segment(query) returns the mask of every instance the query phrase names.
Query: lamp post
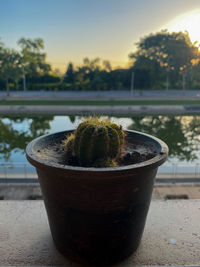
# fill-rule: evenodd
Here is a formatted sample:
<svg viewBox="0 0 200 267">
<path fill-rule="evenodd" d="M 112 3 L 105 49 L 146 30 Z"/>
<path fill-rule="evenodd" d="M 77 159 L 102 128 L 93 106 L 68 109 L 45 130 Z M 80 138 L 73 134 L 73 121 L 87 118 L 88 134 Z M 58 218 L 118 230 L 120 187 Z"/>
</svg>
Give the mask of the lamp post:
<svg viewBox="0 0 200 267">
<path fill-rule="evenodd" d="M 26 78 L 23 64 L 22 66 L 23 78 L 23 88 L 25 92 L 26 90 Z"/>
<path fill-rule="evenodd" d="M 132 72 L 131 77 L 131 85 L 130 92 L 131 90 L 131 95 L 133 95 L 134 89 L 134 72 Z"/>
</svg>

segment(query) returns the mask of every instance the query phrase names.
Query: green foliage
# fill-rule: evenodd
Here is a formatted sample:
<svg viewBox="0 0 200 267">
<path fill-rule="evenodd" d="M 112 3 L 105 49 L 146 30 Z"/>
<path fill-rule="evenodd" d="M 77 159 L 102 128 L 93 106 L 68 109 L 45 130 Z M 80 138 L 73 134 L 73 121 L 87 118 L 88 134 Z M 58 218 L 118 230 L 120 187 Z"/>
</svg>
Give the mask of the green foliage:
<svg viewBox="0 0 200 267">
<path fill-rule="evenodd" d="M 9 87 L 9 83 L 11 80 L 17 83 L 21 76 L 20 65 L 20 54 L 16 51 L 15 50 L 6 48 L 2 46 L 0 49 L 0 75 L 1 79 L 5 82 L 7 93 L 9 95 L 10 88 Z"/>
<path fill-rule="evenodd" d="M 72 85 L 75 81 L 75 75 L 74 68 L 72 63 L 69 63 L 67 70 L 64 76 L 63 82 L 66 83 L 72 83 Z"/>
<path fill-rule="evenodd" d="M 18 44 L 21 47 L 21 51 L 22 65 L 24 69 L 25 74 L 34 75 L 42 73 L 47 74 L 51 69 L 50 65 L 46 63 L 46 55 L 43 51 L 44 47 L 44 43 L 42 39 L 38 38 L 33 40 L 34 39 L 30 39 L 23 38 L 19 39 Z"/>
<path fill-rule="evenodd" d="M 28 83 L 28 86 L 29 90 L 40 90 L 53 91 L 58 90 L 58 89 L 60 85 L 60 83 L 39 83 L 33 84 L 29 83 L 31 84 Z"/>
<path fill-rule="evenodd" d="M 155 34 L 151 34 L 141 39 L 139 43 L 137 43 L 137 51 L 128 56 L 133 60 L 133 68 L 137 70 L 145 70 L 149 72 L 150 88 L 154 87 L 155 81 L 163 80 L 167 78 L 171 83 L 172 88 L 176 88 L 178 82 L 184 75 L 184 79 L 189 69 L 192 65 L 192 61 L 199 59 L 200 55 L 197 47 L 191 41 L 187 32 L 176 32 L 170 33 L 165 30 Z"/>
<path fill-rule="evenodd" d="M 62 90 L 96 91 L 101 90 L 101 91 L 115 89 L 113 90 L 118 90 L 127 88 L 130 84 L 130 76 L 128 70 L 118 70 L 118 72 L 112 69 L 110 62 L 105 60 L 102 63 L 99 58 L 95 58 L 90 60 L 89 58 L 84 58 L 83 64 L 75 69 L 71 63 L 68 65 L 67 70 L 64 76 Z M 72 86 L 68 88 L 67 84 Z"/>
<path fill-rule="evenodd" d="M 61 83 L 61 77 L 60 77 L 57 75 L 53 73 L 49 74 L 45 74 L 44 76 L 44 74 L 33 76 L 31 76 L 27 75 L 27 79 L 29 83 L 36 84 L 44 84 Z"/>
<path fill-rule="evenodd" d="M 149 36 L 142 38 L 140 42 L 137 45 L 138 49 L 136 53 L 130 55 L 131 58 L 135 58 L 137 60 L 141 60 L 141 56 L 145 59 L 157 62 L 160 66 L 166 68 L 168 71 L 173 70 L 177 72 L 181 71 L 181 69 L 186 67 L 191 64 L 191 60 L 196 58 L 198 53 L 198 48 L 194 46 L 191 42 L 187 32 L 176 32 L 170 33 L 166 31 L 162 31 L 155 34 L 150 34 Z"/>
<path fill-rule="evenodd" d="M 125 134 L 121 127 L 114 123 L 108 120 L 103 120 L 93 117 L 86 120 L 79 125 L 75 132 L 68 136 L 64 141 L 64 145 L 68 158 L 73 157 L 77 160 L 80 166 L 89 167 L 112 167 L 117 166 L 117 160 L 120 156 L 124 142 L 124 138 Z"/>
<path fill-rule="evenodd" d="M 51 69 L 50 65 L 46 63 L 46 54 L 42 50 L 44 49 L 44 45 L 43 40 L 38 38 L 34 40 L 30 39 L 21 38 L 18 42 L 18 44 L 21 48 L 20 53 L 13 49 L 5 48 L 3 43 L 0 41 L 0 79 L 4 81 L 7 92 L 9 95 L 9 83 L 14 81 L 15 85 L 15 89 L 22 89 L 22 86 L 20 88 L 19 81 L 22 84 L 22 78 L 27 76 L 29 80 L 29 78 L 35 76 L 47 75 Z"/>
</svg>

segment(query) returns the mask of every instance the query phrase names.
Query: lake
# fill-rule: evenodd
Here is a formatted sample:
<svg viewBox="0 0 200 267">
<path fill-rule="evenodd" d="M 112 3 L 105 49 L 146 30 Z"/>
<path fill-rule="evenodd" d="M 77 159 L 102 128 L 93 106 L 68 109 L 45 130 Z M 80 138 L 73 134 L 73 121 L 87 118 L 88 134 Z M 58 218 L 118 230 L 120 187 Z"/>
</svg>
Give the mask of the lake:
<svg viewBox="0 0 200 267">
<path fill-rule="evenodd" d="M 170 153 L 167 161 L 159 170 L 159 172 L 164 173 L 180 172 L 181 173 L 193 173 L 200 172 L 200 168 L 199 164 L 200 160 L 200 116 L 182 116 L 172 115 L 168 116 L 160 115 L 151 115 L 145 116 L 108 117 L 113 121 L 122 125 L 124 129 L 129 129 L 139 131 L 153 135 L 163 140 L 168 144 Z M 44 134 L 73 129 L 82 121 L 83 117 L 79 116 L 57 116 L 51 115 L 47 116 L 43 115 L 20 117 L 14 116 L 1 116 L 0 119 L 0 174 L 6 164 L 12 172 L 23 172 L 25 167 L 27 172 L 32 172 L 33 168 L 30 166 L 25 157 L 25 146 L 33 139 Z"/>
</svg>

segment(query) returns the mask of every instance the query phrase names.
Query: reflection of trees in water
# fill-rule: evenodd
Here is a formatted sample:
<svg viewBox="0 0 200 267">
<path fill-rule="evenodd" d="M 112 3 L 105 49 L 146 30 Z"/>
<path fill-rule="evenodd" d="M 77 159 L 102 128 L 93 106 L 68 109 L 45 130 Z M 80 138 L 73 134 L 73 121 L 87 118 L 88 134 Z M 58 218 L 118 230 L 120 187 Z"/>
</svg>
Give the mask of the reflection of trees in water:
<svg viewBox="0 0 200 267">
<path fill-rule="evenodd" d="M 200 144 L 200 116 L 141 116 L 132 118 L 132 123 L 128 128 L 131 129 L 151 134 L 163 140 L 168 144 L 171 158 L 176 157 L 181 160 L 187 160 L 187 161 L 196 159 L 197 157 L 193 151 L 195 150 L 199 150 Z M 12 151 L 24 151 L 27 144 L 33 139 L 41 135 L 48 133 L 50 128 L 50 122 L 55 117 L 51 116 L 33 116 L 28 118 L 20 117 L 15 117 L 9 118 L 9 121 L 3 119 L 5 118 L 0 118 L 0 159 L 3 158 L 7 161 L 9 160 Z M 16 130 L 12 123 L 22 125 L 25 121 L 28 125 L 27 130 Z M 77 117 L 71 116 L 70 120 L 73 122 L 77 119 L 80 119 L 84 117 Z"/>
<path fill-rule="evenodd" d="M 200 116 L 142 116 L 140 117 L 136 117 L 132 118 L 133 123 L 129 127 L 129 129 L 140 131 L 153 135 L 161 139 L 167 143 L 169 147 L 169 158 L 176 157 L 180 160 L 194 161 L 197 157 L 192 150 L 198 150 L 200 145 Z"/>
<path fill-rule="evenodd" d="M 71 123 L 74 123 L 76 119 L 76 116 L 74 115 L 69 115 L 69 119 Z"/>
<path fill-rule="evenodd" d="M 53 119 L 53 116 L 35 116 L 26 118 L 22 117 L 19 117 L 9 118 L 9 122 L 7 122 L 3 121 L 3 117 L 0 121 L 0 158 L 4 158 L 7 162 L 9 160 L 12 151 L 19 151 L 17 150 L 25 151 L 26 145 L 33 139 L 39 136 L 47 133 L 50 128 L 50 121 L 54 120 Z M 14 123 L 20 124 L 24 122 L 27 121 L 28 125 L 29 125 L 28 130 L 23 130 L 19 131 L 14 129 L 13 124 Z"/>
</svg>

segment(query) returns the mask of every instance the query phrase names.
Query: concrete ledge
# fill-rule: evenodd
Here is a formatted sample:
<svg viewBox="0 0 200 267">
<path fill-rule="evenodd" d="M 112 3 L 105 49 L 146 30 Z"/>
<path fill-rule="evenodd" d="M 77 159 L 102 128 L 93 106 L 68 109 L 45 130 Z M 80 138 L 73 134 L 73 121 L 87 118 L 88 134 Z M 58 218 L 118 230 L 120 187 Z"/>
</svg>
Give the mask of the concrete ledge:
<svg viewBox="0 0 200 267">
<path fill-rule="evenodd" d="M 137 252 L 125 261 L 116 266 L 158 266 L 179 265 L 199 266 L 200 262 L 200 229 L 199 225 L 200 219 L 200 200 L 182 200 L 180 201 L 152 201 L 147 221 L 145 230 L 141 244 Z M 43 203 L 42 201 L 0 201 L 0 212 L 1 216 L 0 225 L 0 265 L 6 266 L 10 265 L 17 266 L 78 266 L 61 256 L 56 250 L 53 244 Z"/>
<path fill-rule="evenodd" d="M 37 179 L 19 179 L 13 178 L 15 179 L 8 179 L 0 180 L 0 200 L 43 200 L 40 186 Z M 200 183 L 194 182 L 196 183 L 189 182 L 190 179 L 188 177 L 188 182 L 180 183 L 173 183 L 174 179 L 160 179 L 162 182 L 156 181 L 152 195 L 152 199 L 161 200 L 174 199 L 172 200 L 191 199 L 200 199 Z M 167 182 L 164 181 L 167 180 Z"/>
<path fill-rule="evenodd" d="M 79 106 L 61 105 L 57 106 L 53 105 L 42 105 L 44 106 L 36 105 L 2 105 L 0 108 L 0 114 L 48 114 L 50 113 L 62 115 L 71 114 L 83 115 L 100 114 L 126 115 L 129 114 L 192 114 L 199 114 L 200 110 L 200 106 L 190 106 L 186 107 L 181 105 L 149 105 L 139 106 L 135 105 L 113 106 Z"/>
</svg>

